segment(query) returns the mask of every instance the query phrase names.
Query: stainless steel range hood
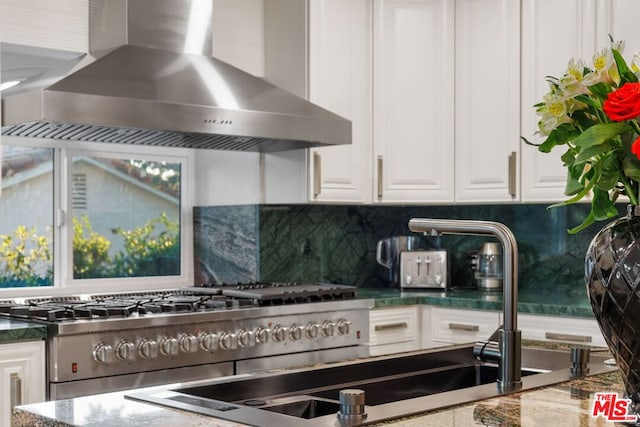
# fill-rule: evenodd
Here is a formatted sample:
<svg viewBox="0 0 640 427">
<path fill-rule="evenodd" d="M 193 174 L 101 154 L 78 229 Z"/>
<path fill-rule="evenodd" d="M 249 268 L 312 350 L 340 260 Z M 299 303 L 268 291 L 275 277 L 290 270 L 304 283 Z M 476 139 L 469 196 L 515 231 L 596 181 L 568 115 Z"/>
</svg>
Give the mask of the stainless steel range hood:
<svg viewBox="0 0 640 427">
<path fill-rule="evenodd" d="M 3 97 L 2 135 L 100 142 L 267 152 L 327 145 L 351 143 L 351 122 L 211 56 L 211 0 L 92 0 L 90 11 L 90 33 L 91 55 L 98 57 L 96 61 L 43 89 Z M 198 17 L 205 25 L 196 30 Z M 191 43 L 194 37 L 201 42 Z"/>
</svg>

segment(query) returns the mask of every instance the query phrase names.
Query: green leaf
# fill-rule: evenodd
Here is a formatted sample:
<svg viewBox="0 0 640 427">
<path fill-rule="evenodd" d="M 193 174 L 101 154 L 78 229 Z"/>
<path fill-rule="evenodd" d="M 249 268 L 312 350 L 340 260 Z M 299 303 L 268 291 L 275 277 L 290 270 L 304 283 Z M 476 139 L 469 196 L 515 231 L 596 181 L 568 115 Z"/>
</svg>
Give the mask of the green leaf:
<svg viewBox="0 0 640 427">
<path fill-rule="evenodd" d="M 619 164 L 615 156 L 609 155 L 599 161 L 597 166 L 599 175 L 596 180 L 597 182 L 596 186 L 601 190 L 608 191 L 614 187 L 620 179 L 620 173 Z"/>
<path fill-rule="evenodd" d="M 588 185 L 583 188 L 580 192 L 573 197 L 564 201 L 557 203 L 551 205 L 547 207 L 548 209 L 560 207 L 565 206 L 576 203 L 586 196 L 593 187 L 594 185 L 593 181 L 589 181 Z"/>
<path fill-rule="evenodd" d="M 613 49 L 612 51 L 618 70 L 622 80 L 621 83 L 626 82 L 638 82 L 638 78 L 629 68 L 621 54 L 617 50 Z"/>
<path fill-rule="evenodd" d="M 629 126 L 624 122 L 620 122 L 618 123 L 604 123 L 595 125 L 586 130 L 575 139 L 574 143 L 577 147 L 584 148 L 600 144 L 607 140 L 619 135 L 621 133 Z"/>
<path fill-rule="evenodd" d="M 591 211 L 595 220 L 600 221 L 608 219 L 617 216 L 618 212 L 613 203 L 609 198 L 609 195 L 607 191 L 604 191 L 594 187 L 592 205 Z"/>
<path fill-rule="evenodd" d="M 575 159 L 575 163 L 578 164 L 584 163 L 589 160 L 594 158 L 599 155 L 609 152 L 611 148 L 610 144 L 601 144 L 599 145 L 589 146 L 581 150 Z"/>
<path fill-rule="evenodd" d="M 575 164 L 575 156 L 572 149 L 568 149 L 561 157 L 561 159 L 564 165 L 569 167 Z"/>
<path fill-rule="evenodd" d="M 579 180 L 573 177 L 572 177 L 570 172 L 568 172 L 567 175 L 567 180 L 564 193 L 567 196 L 571 196 L 577 194 L 582 190 L 584 189 L 584 187 L 580 182 Z"/>
<path fill-rule="evenodd" d="M 640 182 L 640 167 L 637 161 L 635 161 L 630 157 L 628 156 L 623 159 L 623 171 L 626 176 L 633 180 Z"/>
<path fill-rule="evenodd" d="M 556 146 L 565 144 L 572 139 L 576 137 L 580 133 L 574 127 L 574 126 L 568 123 L 563 123 L 556 128 L 552 131 L 544 142 L 538 146 L 538 150 L 545 153 L 549 152 Z"/>
<path fill-rule="evenodd" d="M 596 101 L 592 98 L 584 94 L 580 94 L 580 95 L 575 96 L 574 100 L 575 99 L 580 102 L 594 108 L 599 108 L 601 107 L 601 103 Z"/>
<path fill-rule="evenodd" d="M 595 220 L 592 213 L 590 212 L 589 214 L 582 223 L 578 226 L 574 228 L 568 230 L 566 231 L 570 234 L 576 234 L 581 231 L 585 229 L 591 225 L 595 222 Z"/>
<path fill-rule="evenodd" d="M 538 151 L 545 153 L 549 153 L 554 147 L 558 145 L 557 139 L 553 133 L 553 131 L 547 138 L 546 140 L 541 143 L 542 144 L 538 145 Z"/>
<path fill-rule="evenodd" d="M 613 91 L 610 85 L 603 82 L 600 82 L 588 87 L 589 91 L 594 95 L 598 97 L 603 100 L 606 99 L 609 93 Z"/>
<path fill-rule="evenodd" d="M 529 141 L 529 140 L 522 136 L 520 136 L 520 139 L 526 144 L 532 146 L 538 147 L 542 144 L 536 144 L 532 142 Z"/>
</svg>

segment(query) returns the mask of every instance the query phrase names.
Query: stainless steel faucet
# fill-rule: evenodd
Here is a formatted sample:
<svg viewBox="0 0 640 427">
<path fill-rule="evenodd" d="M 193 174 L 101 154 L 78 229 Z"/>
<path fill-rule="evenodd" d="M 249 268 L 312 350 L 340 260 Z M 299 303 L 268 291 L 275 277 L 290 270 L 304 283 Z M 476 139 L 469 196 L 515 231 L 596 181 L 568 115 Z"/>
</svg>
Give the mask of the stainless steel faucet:
<svg viewBox="0 0 640 427">
<path fill-rule="evenodd" d="M 474 355 L 485 360 L 490 359 L 499 363 L 498 389 L 502 392 L 512 391 L 521 387 L 521 334 L 517 327 L 517 301 L 518 279 L 517 264 L 518 254 L 517 243 L 511 230 L 502 223 L 487 221 L 413 218 L 409 222 L 409 229 L 414 232 L 421 232 L 425 234 L 434 236 L 446 234 L 492 236 L 498 239 L 503 247 L 503 324 L 498 331 L 498 342 L 490 341 L 478 343 L 474 347 Z"/>
</svg>

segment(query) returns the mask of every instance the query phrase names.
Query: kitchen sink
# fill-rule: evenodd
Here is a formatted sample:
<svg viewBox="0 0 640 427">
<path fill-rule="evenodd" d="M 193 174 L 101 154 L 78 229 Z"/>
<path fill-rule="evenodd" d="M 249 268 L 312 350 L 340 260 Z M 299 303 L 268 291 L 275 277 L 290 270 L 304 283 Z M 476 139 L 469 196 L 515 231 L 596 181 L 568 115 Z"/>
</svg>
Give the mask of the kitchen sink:
<svg viewBox="0 0 640 427">
<path fill-rule="evenodd" d="M 256 426 L 336 426 L 340 391 L 346 389 L 364 390 L 367 415 L 363 422 L 371 423 L 489 398 L 500 394 L 496 383 L 498 376 L 498 365 L 477 361 L 472 354 L 472 344 L 363 360 L 345 362 L 318 367 L 191 383 L 182 387 L 128 394 L 128 398 L 145 401 Z M 522 351 L 522 390 L 554 384 L 571 379 L 569 351 L 550 350 L 524 347 Z M 592 354 L 588 374 L 603 373 L 616 368 L 604 365 L 605 355 Z"/>
</svg>

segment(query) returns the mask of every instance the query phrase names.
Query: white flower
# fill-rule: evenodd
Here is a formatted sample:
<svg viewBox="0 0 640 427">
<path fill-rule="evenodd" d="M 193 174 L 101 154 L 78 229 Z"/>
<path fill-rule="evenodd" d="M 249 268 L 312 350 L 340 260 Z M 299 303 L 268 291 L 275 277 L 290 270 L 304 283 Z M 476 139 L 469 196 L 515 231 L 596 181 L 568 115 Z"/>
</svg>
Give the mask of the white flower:
<svg viewBox="0 0 640 427">
<path fill-rule="evenodd" d="M 554 93 L 548 93 L 543 99 L 545 103 L 546 111 L 552 116 L 557 118 L 562 116 L 566 114 L 566 105 L 564 99 L 561 95 Z"/>
<path fill-rule="evenodd" d="M 537 112 L 540 117 L 539 124 L 539 133 L 544 136 L 548 135 L 561 124 L 570 122 L 573 120 L 568 116 L 567 103 L 562 93 L 558 93 L 554 87 L 550 92 L 543 97 L 544 104 L 540 106 Z"/>
<path fill-rule="evenodd" d="M 584 77 L 584 72 L 586 65 L 582 59 L 577 59 L 573 58 L 569 61 L 566 72 L 560 82 L 560 88 L 568 95 L 586 94 L 590 93 L 583 83 Z"/>
<path fill-rule="evenodd" d="M 633 55 L 631 63 L 631 67 L 630 67 L 633 72 L 640 72 L 640 52 L 637 52 Z"/>
<path fill-rule="evenodd" d="M 617 51 L 621 54 L 625 53 L 624 52 L 625 45 L 625 41 L 623 40 L 619 40 L 621 41 L 612 42 L 611 47 L 612 50 L 616 50 Z"/>
<path fill-rule="evenodd" d="M 593 71 L 590 72 L 584 77 L 583 82 L 585 86 L 591 86 L 600 82 L 605 82 L 610 84 L 614 82 L 619 83 L 620 79 L 614 57 L 611 49 L 606 48 L 594 54 L 593 61 Z"/>
</svg>

